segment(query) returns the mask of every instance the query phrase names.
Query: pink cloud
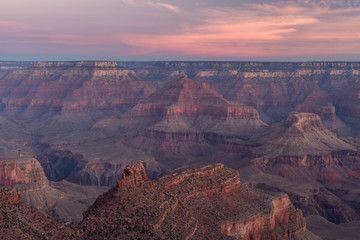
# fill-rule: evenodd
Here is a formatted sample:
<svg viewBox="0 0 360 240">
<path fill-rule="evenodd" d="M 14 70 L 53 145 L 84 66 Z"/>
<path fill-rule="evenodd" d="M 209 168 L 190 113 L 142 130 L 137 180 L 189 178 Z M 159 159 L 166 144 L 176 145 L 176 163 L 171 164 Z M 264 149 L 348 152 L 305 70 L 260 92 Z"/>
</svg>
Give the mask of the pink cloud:
<svg viewBox="0 0 360 240">
<path fill-rule="evenodd" d="M 45 0 L 36 0 L 43 8 L 36 13 L 37 6 L 28 2 L 19 5 L 20 0 L 3 0 L 10 6 L 6 9 L 6 3 L 0 10 L 0 52 L 40 52 L 49 54 L 78 52 L 79 56 L 94 54 L 104 56 L 109 55 L 119 57 L 130 56 L 147 57 L 170 56 L 186 58 L 207 57 L 241 57 L 284 56 L 344 54 L 360 54 L 360 1 L 340 0 L 327 0 L 269 1 L 264 4 L 255 4 L 250 1 L 240 1 L 232 7 L 206 7 L 207 3 L 203 2 L 197 4 L 189 0 L 176 1 L 172 0 L 112 0 L 107 4 L 97 1 L 79 0 L 74 2 L 66 0 L 52 4 Z M 212 6 L 221 6 L 221 0 Z M 33 6 L 34 13 L 28 11 Z M 69 10 L 68 5 L 74 6 Z"/>
<path fill-rule="evenodd" d="M 150 6 L 166 9 L 169 10 L 178 14 L 182 13 L 181 12 L 179 8 L 173 5 L 165 3 L 157 2 L 153 2 L 149 1 L 145 3 Z"/>
<path fill-rule="evenodd" d="M 149 55 L 165 51 L 183 56 L 218 56 L 246 57 L 255 56 L 285 56 L 310 54 L 329 54 L 360 53 L 360 8 L 329 8 L 336 1 L 324 1 L 319 4 L 311 1 L 300 1 L 298 2 L 278 2 L 274 4 L 249 4 L 241 8 L 217 8 L 201 9 L 194 14 L 200 14 L 202 21 L 197 25 L 191 26 L 187 25 L 176 34 L 165 34 L 161 35 L 147 34 L 129 34 L 122 38 L 123 43 L 134 47 L 133 55 Z M 348 16 L 349 12 L 353 15 Z"/>
</svg>

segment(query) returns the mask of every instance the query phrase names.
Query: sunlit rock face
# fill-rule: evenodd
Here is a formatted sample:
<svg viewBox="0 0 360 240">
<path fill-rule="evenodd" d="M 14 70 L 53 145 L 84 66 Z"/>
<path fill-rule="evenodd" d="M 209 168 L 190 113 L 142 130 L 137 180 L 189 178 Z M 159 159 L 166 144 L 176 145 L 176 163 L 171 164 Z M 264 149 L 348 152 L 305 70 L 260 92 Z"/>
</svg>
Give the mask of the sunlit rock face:
<svg viewBox="0 0 360 240">
<path fill-rule="evenodd" d="M 0 159 L 0 186 L 16 186 L 20 192 L 28 190 L 29 191 L 46 187 L 48 184 L 47 179 L 41 166 L 39 162 L 35 159 L 31 157 L 20 157 L 22 158 L 8 159 Z"/>
</svg>

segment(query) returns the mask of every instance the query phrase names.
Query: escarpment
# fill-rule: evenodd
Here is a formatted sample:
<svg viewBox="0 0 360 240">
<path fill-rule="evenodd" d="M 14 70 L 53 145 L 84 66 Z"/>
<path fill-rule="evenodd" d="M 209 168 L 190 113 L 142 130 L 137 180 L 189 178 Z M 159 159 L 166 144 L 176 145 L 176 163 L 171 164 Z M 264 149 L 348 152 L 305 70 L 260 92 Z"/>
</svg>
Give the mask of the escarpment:
<svg viewBox="0 0 360 240">
<path fill-rule="evenodd" d="M 109 109 L 117 110 L 121 112 L 128 109 L 150 93 L 154 91 L 152 86 L 148 86 L 136 77 L 136 73 L 132 70 L 119 66 L 114 62 L 102 62 L 90 61 L 88 62 L 42 62 L 36 63 L 30 68 L 12 71 L 1 79 L 0 84 L 0 96 L 4 111 L 11 115 L 16 114 L 20 116 L 36 118 L 47 113 L 55 113 L 62 112 L 67 113 L 89 111 L 105 111 Z"/>
<path fill-rule="evenodd" d="M 286 195 L 282 194 L 276 194 L 253 189 L 241 183 L 237 172 L 226 168 L 221 164 L 187 168 L 164 174 L 153 180 L 147 179 L 141 161 L 127 167 L 124 172 L 123 179 L 118 182 L 117 186 L 101 196 L 97 200 L 84 214 L 84 219 L 79 225 L 83 230 L 81 238 L 91 239 L 96 236 L 110 238 L 114 236 L 124 239 L 140 238 L 148 240 L 152 237 L 178 239 L 206 239 L 210 238 L 223 239 L 293 239 L 302 234 L 314 237 L 311 233 L 306 230 L 306 224 L 301 211 L 294 208 Z"/>
</svg>

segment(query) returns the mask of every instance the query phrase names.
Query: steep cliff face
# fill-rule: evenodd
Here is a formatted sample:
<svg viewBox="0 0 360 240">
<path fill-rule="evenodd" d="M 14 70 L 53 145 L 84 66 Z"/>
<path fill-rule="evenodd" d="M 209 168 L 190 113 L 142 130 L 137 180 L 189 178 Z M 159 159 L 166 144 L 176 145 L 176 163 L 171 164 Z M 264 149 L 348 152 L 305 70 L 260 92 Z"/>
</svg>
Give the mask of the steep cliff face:
<svg viewBox="0 0 360 240">
<path fill-rule="evenodd" d="M 80 238 L 90 239 L 95 238 L 110 238 L 115 237 L 125 239 L 140 238 L 144 239 L 152 237 L 158 238 L 187 239 L 206 239 L 210 238 L 223 239 L 293 239 L 301 235 L 306 235 L 311 239 L 317 238 L 306 230 L 306 224 L 301 212 L 293 207 L 286 195 L 267 192 L 258 191 L 241 184 L 238 174 L 234 171 L 226 168 L 220 164 L 189 168 L 162 175 L 155 180 L 147 179 L 141 161 L 126 168 L 123 179 L 119 181 L 117 187 L 99 197 L 95 204 L 84 213 L 84 220 L 77 226 L 82 230 Z"/>
<path fill-rule="evenodd" d="M 291 203 L 286 194 L 282 196 L 277 198 L 272 201 L 273 208 L 268 215 L 258 215 L 242 221 L 232 222 L 227 222 L 223 224 L 221 229 L 224 234 L 232 236 L 238 239 L 262 239 L 265 237 L 264 232 L 257 230 L 265 227 L 262 226 L 270 226 L 270 229 L 267 229 L 268 233 L 274 235 L 266 236 L 270 239 L 290 239 L 295 238 L 306 230 L 305 220 L 303 219 L 302 214 L 300 210 L 294 211 L 294 208 Z M 282 225 L 288 225 L 285 229 Z M 275 234 L 270 232 L 274 231 Z M 290 226 L 289 222 L 293 226 Z"/>
<path fill-rule="evenodd" d="M 33 65 L 34 63 L 35 62 L 30 62 L 12 61 L 7 62 L 5 61 L 1 61 L 0 64 L 0 78 L 7 73 L 17 69 L 24 69 L 29 67 Z"/>
<path fill-rule="evenodd" d="M 79 224 L 65 225 L 31 209 L 21 202 L 21 197 L 15 192 L 0 188 L 0 233 L 8 239 L 97 239 L 102 238 L 133 239 L 137 238 L 146 239 L 216 239 L 320 239 L 306 229 L 306 223 L 300 211 L 294 208 L 286 195 L 255 190 L 241 183 L 238 174 L 220 164 L 188 168 L 165 174 L 154 180 L 147 179 L 142 162 L 138 162 L 125 168 L 122 181 L 118 181 L 118 185 L 100 196 L 97 200 L 84 214 L 84 218 Z"/>
<path fill-rule="evenodd" d="M 301 112 L 315 113 L 315 114 L 319 115 L 327 129 L 328 129 L 334 132 L 338 135 L 343 136 L 355 136 L 356 133 L 342 120 L 337 116 L 336 109 L 335 105 L 331 99 L 328 93 L 323 90 L 317 90 L 319 91 L 314 91 L 309 94 L 302 103 L 299 104 L 295 107 L 296 111 Z"/>
<path fill-rule="evenodd" d="M 31 157 L 23 157 L 15 159 L 0 159 L 0 186 L 17 186 L 18 191 L 29 191 L 41 189 L 48 186 L 48 182 L 43 170 L 39 162 L 35 159 Z"/>
</svg>

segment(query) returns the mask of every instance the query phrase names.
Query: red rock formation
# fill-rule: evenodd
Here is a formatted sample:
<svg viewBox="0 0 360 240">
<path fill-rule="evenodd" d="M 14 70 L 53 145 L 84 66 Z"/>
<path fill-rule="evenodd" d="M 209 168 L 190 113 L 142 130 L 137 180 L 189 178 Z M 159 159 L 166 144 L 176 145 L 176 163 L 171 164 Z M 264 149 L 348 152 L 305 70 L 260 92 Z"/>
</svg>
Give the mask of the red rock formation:
<svg viewBox="0 0 360 240">
<path fill-rule="evenodd" d="M 38 190 L 48 186 L 47 179 L 41 166 L 39 162 L 35 159 L 31 157 L 22 157 L 14 159 L 0 159 L 0 185 L 5 186 L 17 186 L 17 191 L 27 191 Z"/>
<path fill-rule="evenodd" d="M 302 212 L 299 210 L 295 210 L 286 194 L 277 199 L 273 200 L 273 209 L 271 210 L 269 215 L 257 215 L 249 218 L 242 221 L 232 222 L 227 222 L 222 224 L 221 228 L 223 233 L 234 237 L 238 239 L 262 239 L 265 237 L 264 234 L 265 231 L 268 239 L 290 239 L 294 237 L 298 234 L 306 230 L 306 226 L 305 221 L 302 216 Z M 282 225 L 289 225 L 291 224 L 293 225 L 283 229 Z"/>
<path fill-rule="evenodd" d="M 194 82 L 185 75 L 172 82 L 166 83 L 164 87 L 154 93 L 143 103 L 137 105 L 124 115 L 122 119 L 124 131 L 131 129 L 134 131 L 143 131 L 140 135 L 144 137 L 167 140 L 204 143 L 204 132 L 221 132 L 225 134 L 237 134 L 243 136 L 247 136 L 264 128 L 266 125 L 260 120 L 259 115 L 255 109 L 251 107 L 242 106 L 225 100 L 221 95 L 210 89 L 209 85 L 205 83 Z"/>
<path fill-rule="evenodd" d="M 140 184 L 147 179 L 147 177 L 142 161 L 138 161 L 138 162 L 126 167 L 123 174 L 122 175 L 122 180 L 117 182 L 117 186 L 118 188 L 125 187 L 135 187 Z"/>
<path fill-rule="evenodd" d="M 328 98 L 330 97 L 323 91 L 315 91 L 311 93 L 305 98 L 304 102 L 296 106 L 296 111 L 301 112 L 307 112 L 314 113 L 320 116 L 323 120 L 326 119 L 332 119 L 337 116 L 336 115 L 335 111 L 335 107 L 330 104 Z"/>
<path fill-rule="evenodd" d="M 13 112 L 28 112 L 33 114 L 33 118 L 38 117 L 40 111 L 44 112 L 73 111 L 106 110 L 108 109 L 121 111 L 126 110 L 154 91 L 152 87 L 148 87 L 144 82 L 138 80 L 134 71 L 120 67 L 114 62 L 40 62 L 27 69 L 13 71 L 4 77 L 0 83 L 0 97 L 5 107 L 4 111 Z"/>
<path fill-rule="evenodd" d="M 359 219 L 358 208 L 358 200 L 352 198 L 358 188 L 353 186 L 359 186 L 359 174 L 358 153 L 349 151 L 339 151 L 324 155 L 288 156 L 280 156 L 269 158 L 258 158 L 251 161 L 251 167 L 247 169 L 253 172 L 268 174 L 256 180 L 250 177 L 251 181 L 264 182 L 260 184 L 262 188 L 277 191 L 282 191 L 288 193 L 293 203 L 298 207 L 302 209 L 305 215 L 317 214 L 337 223 L 354 221 Z M 281 177 L 278 181 L 274 181 L 275 178 L 270 176 L 277 176 Z M 287 180 L 287 184 L 282 183 Z M 297 183 L 296 188 L 293 184 Z M 244 170 L 239 171 L 244 172 Z"/>
<path fill-rule="evenodd" d="M 257 112 L 252 108 L 240 106 L 234 103 L 232 103 L 224 99 L 221 95 L 210 89 L 210 86 L 206 83 L 195 82 L 191 80 L 186 76 L 183 76 L 176 80 L 165 84 L 165 86 L 151 95 L 146 101 L 146 104 L 140 104 L 130 111 L 128 115 L 139 116 L 153 115 L 154 113 L 159 116 L 184 115 L 190 117 L 198 117 L 205 114 L 224 118 L 229 117 L 250 118 L 259 119 Z"/>
<path fill-rule="evenodd" d="M 1 201 L 6 203 L 13 204 L 17 204 L 21 203 L 21 195 L 16 192 L 17 191 L 11 190 L 5 190 L 4 188 L 0 188 L 0 197 Z"/>
<path fill-rule="evenodd" d="M 258 191 L 240 183 L 239 175 L 233 170 L 225 168 L 222 164 L 188 168 L 165 174 L 154 180 L 147 180 L 141 161 L 129 166 L 124 171 L 124 179 L 118 182 L 117 187 L 102 195 L 89 210 L 84 213 L 84 220 L 76 228 L 81 229 L 79 239 L 110 238 L 132 239 L 137 238 L 146 239 L 151 238 L 168 239 L 257 239 L 291 239 L 300 234 L 308 233 L 310 240 L 312 235 L 306 231 L 306 224 L 302 215 L 301 211 L 295 209 L 290 202 L 287 195 Z"/>
<path fill-rule="evenodd" d="M 290 239 L 307 234 L 307 239 L 316 239 L 316 237 L 306 230 L 306 224 L 300 211 L 293 207 L 286 195 L 255 190 L 241 184 L 237 173 L 220 165 L 189 168 L 166 174 L 153 181 L 147 179 L 141 160 L 125 169 L 123 178 L 116 187 L 99 197 L 95 204 L 84 214 L 84 219 L 81 223 L 65 226 L 27 207 L 21 202 L 18 194 L 0 188 L 0 233 L 8 239 L 92 239 L 107 238 L 130 239 L 138 238 L 145 239 L 216 239 Z"/>
<path fill-rule="evenodd" d="M 346 150 L 350 150 L 354 151 L 355 147 L 341 139 L 332 132 L 325 128 L 319 116 L 311 113 L 307 113 L 291 112 L 288 117 L 284 122 L 275 125 L 261 136 L 262 137 L 258 140 L 262 142 L 261 146 L 254 149 L 254 153 L 271 157 L 285 155 L 290 155 L 303 156 L 309 154 L 327 154 L 333 151 Z"/>
</svg>

